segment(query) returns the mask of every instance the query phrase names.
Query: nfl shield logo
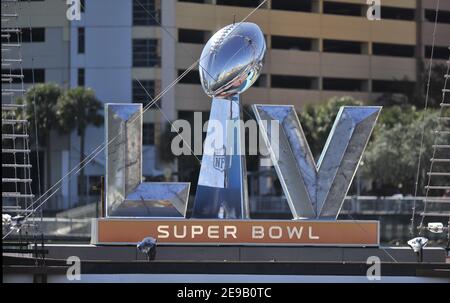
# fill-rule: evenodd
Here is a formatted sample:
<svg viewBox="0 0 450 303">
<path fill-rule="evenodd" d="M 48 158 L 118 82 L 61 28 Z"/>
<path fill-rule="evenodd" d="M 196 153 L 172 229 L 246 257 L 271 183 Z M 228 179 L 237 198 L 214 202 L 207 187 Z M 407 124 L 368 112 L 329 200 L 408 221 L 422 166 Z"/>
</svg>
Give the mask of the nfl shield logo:
<svg viewBox="0 0 450 303">
<path fill-rule="evenodd" d="M 221 172 L 222 172 L 225 170 L 226 162 L 226 158 L 225 147 L 221 148 L 214 151 L 213 160 L 213 167 L 217 170 Z"/>
</svg>

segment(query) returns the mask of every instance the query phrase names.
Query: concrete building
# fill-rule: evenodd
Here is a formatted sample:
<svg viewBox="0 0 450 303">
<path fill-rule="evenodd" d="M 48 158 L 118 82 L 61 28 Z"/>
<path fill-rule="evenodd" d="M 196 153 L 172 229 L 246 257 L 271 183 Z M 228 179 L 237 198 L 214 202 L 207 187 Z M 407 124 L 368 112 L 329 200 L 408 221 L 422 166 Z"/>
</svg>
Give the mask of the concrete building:
<svg viewBox="0 0 450 303">
<path fill-rule="evenodd" d="M 34 58 L 33 64 L 25 59 L 24 67 L 44 71 L 43 82 L 54 81 L 64 86 L 85 86 L 93 88 L 101 102 L 149 102 L 145 89 L 152 97 L 157 95 L 198 59 L 204 44 L 215 31 L 226 25 L 244 19 L 261 1 L 255 0 L 90 0 L 82 1 L 81 20 L 69 22 L 66 18 L 67 3 L 62 0 L 44 0 L 18 3 L 22 8 L 19 22 L 21 27 L 45 28 L 45 40 L 40 42 L 24 43 L 24 58 Z M 258 81 L 242 98 L 245 104 L 264 103 L 293 104 L 299 108 L 305 104 L 321 102 L 331 97 L 349 95 L 364 101 L 372 101 L 386 92 L 396 92 L 397 88 L 393 80 L 407 78 L 413 85 L 418 76 L 420 64 L 430 53 L 436 0 L 382 0 L 381 21 L 371 21 L 365 16 L 369 7 L 364 0 L 269 0 L 246 20 L 258 24 L 266 36 L 268 50 L 262 75 Z M 191 119 L 193 111 L 209 112 L 210 100 L 201 90 L 197 67 L 164 95 L 160 102 L 163 114 L 153 108 L 146 112 L 144 120 L 144 176 L 162 175 L 163 169 L 158 163 L 157 144 L 162 122 L 181 117 Z M 90 193 L 93 197 L 80 196 L 76 178 L 63 182 L 62 190 L 52 208 L 61 209 L 84 203 L 89 199 L 98 199 L 98 190 L 90 190 L 104 173 L 104 156 L 102 152 L 86 169 L 88 188 L 84 193 Z M 79 137 L 74 133 L 68 138 L 59 138 L 56 134 L 52 146 L 52 181 L 55 182 L 79 161 Z M 438 60 L 447 60 L 450 41 L 450 2 L 441 0 L 434 57 Z M 104 139 L 104 129 L 91 127 L 85 151 L 89 155 Z"/>
</svg>

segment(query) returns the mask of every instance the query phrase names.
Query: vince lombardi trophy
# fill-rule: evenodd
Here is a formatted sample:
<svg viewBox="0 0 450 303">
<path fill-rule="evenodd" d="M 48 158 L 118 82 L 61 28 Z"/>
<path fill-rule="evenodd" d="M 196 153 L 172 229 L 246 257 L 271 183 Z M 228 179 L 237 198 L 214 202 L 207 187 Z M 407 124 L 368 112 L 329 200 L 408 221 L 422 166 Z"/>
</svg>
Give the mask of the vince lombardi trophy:
<svg viewBox="0 0 450 303">
<path fill-rule="evenodd" d="M 212 36 L 203 49 L 199 63 L 200 80 L 205 93 L 212 98 L 212 104 L 203 154 L 195 201 L 188 212 L 192 218 L 216 218 L 239 219 L 249 218 L 249 210 L 245 153 L 245 145 L 241 115 L 242 105 L 238 95 L 248 89 L 257 79 L 261 71 L 266 48 L 264 36 L 260 28 L 255 23 L 242 22 L 229 25 L 221 29 Z"/>
</svg>

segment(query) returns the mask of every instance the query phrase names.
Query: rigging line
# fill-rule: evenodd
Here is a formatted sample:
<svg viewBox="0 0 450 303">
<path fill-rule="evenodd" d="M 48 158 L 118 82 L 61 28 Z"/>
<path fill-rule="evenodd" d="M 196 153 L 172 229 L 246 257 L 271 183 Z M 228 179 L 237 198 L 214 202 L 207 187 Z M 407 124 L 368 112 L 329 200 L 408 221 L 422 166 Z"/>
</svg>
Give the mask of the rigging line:
<svg viewBox="0 0 450 303">
<path fill-rule="evenodd" d="M 14 178 L 17 179 L 18 172 L 17 171 L 17 167 L 14 167 Z M 17 162 L 17 157 L 15 153 L 13 155 L 13 163 L 16 164 Z M 10 98 L 10 102 L 11 104 L 15 103 L 15 101 L 13 95 L 11 95 Z M 16 206 L 18 207 L 20 203 L 19 201 L 19 197 L 15 197 Z M 16 183 L 15 181 L 14 186 L 16 192 L 19 192 L 17 181 Z M 11 144 L 13 149 L 16 149 L 15 144 L 15 140 L 12 140 Z M 11 38 L 12 34 L 7 37 L 7 42 L 11 44 Z M 12 65 L 10 65 L 9 68 L 9 73 L 13 75 Z M 12 81 L 10 81 L 8 85 L 11 90 L 13 87 Z M 15 127 L 16 126 L 12 125 L 12 134 L 15 134 Z M 17 43 L 19 43 L 19 34 L 18 32 L 16 33 Z M 20 58 L 20 54 L 18 51 L 18 55 Z M 17 114 L 17 110 L 16 109 L 15 114 Z M 2 140 L 2 144 L 3 146 L 3 142 Z M 17 9 L 16 12 L 17 14 Z M 23 85 L 22 88 L 23 90 Z"/>
<path fill-rule="evenodd" d="M 173 125 L 166 115 L 156 103 L 157 102 L 151 102 L 150 104 L 146 105 L 145 109 L 143 110 L 142 115 L 154 104 L 155 104 L 166 120 L 167 120 L 173 129 Z M 178 77 L 180 80 L 188 73 L 192 70 L 200 59 L 198 59 L 186 70 Z M 197 160 L 201 165 L 201 162 L 192 150 L 190 146 L 179 133 L 180 132 L 176 131 L 183 141 L 188 147 L 191 153 Z M 162 94 L 162 96 L 166 92 L 172 87 L 177 84 L 179 80 L 173 81 L 173 85 L 171 85 L 164 90 L 160 95 Z M 137 78 L 134 78 L 140 85 L 144 90 L 149 97 L 153 100 L 151 96 L 142 84 Z M 237 53 L 241 51 L 243 47 L 239 48 L 232 57 L 234 57 Z M 131 120 L 130 123 L 134 122 L 135 121 Z M 138 116 L 135 118 L 137 119 L 140 117 Z"/>
<path fill-rule="evenodd" d="M 188 73 L 196 66 L 197 62 L 195 62 L 179 76 L 161 92 L 154 98 L 155 102 L 147 104 L 144 108 L 143 113 L 141 114 L 143 114 L 156 102 L 163 97 L 164 94 L 166 93 L 174 86 Z M 138 119 L 138 117 L 135 118 Z"/>
<path fill-rule="evenodd" d="M 353 219 L 353 223 L 357 223 L 355 224 L 363 231 L 367 234 L 368 234 L 368 232 L 361 224 L 358 220 L 354 219 L 354 218 L 350 213 L 346 215 L 349 216 L 352 221 Z M 398 263 L 397 259 L 390 254 L 387 250 L 387 249 L 381 246 L 379 248 L 385 252 L 395 263 Z"/>
<path fill-rule="evenodd" d="M 187 146 L 192 155 L 196 158 L 196 159 L 201 165 L 201 162 L 195 154 L 190 145 L 191 144 L 188 144 L 178 131 L 173 125 L 172 123 L 165 114 L 162 110 L 158 105 L 159 104 L 155 103 L 154 104 L 158 109 L 164 117 L 169 124 L 170 124 L 171 128 L 175 130 L 180 137 Z M 147 90 L 138 79 L 135 78 L 135 79 L 144 90 L 145 92 L 151 100 L 152 102 L 153 100 L 151 96 L 148 92 Z"/>
<path fill-rule="evenodd" d="M 26 216 L 25 215 L 24 221 L 25 221 L 32 215 L 51 198 L 61 187 L 61 186 L 54 191 L 36 207 L 35 207 L 33 211 L 31 212 Z M 77 169 L 74 173 L 74 175 L 81 171 L 84 167 L 88 165 L 90 161 L 100 154 L 107 145 L 106 145 L 99 149 L 96 153 L 96 154 L 92 156 L 92 159 L 85 163 Z M 108 144 L 111 144 L 115 139 L 119 137 L 120 133 L 119 131 L 119 134 L 114 137 L 114 138 L 110 140 Z M 13 230 L 11 230 L 7 233 L 6 233 L 4 237 L 2 238 L 3 240 L 11 234 Z M 66 175 L 58 181 L 59 183 L 68 175 Z M 156 100 L 152 103 L 156 104 L 156 102 L 160 99 L 153 99 Z M 173 82 L 171 86 L 175 85 L 177 80 Z M 195 65 L 194 63 L 191 67 L 191 70 Z M 132 121 L 137 121 L 137 118 Z M 32 203 L 34 204 L 38 201 L 36 201 Z M 141 115 L 143 114 L 142 112 Z M 46 194 L 45 192 L 44 195 Z"/>
<path fill-rule="evenodd" d="M 117 135 L 107 143 L 104 142 L 94 149 L 94 151 L 78 164 L 70 171 L 59 180 L 40 197 L 31 204 L 27 209 L 39 201 L 43 197 L 59 184 L 67 177 L 70 179 L 73 176 L 70 176 L 73 172 L 78 173 L 81 169 L 77 170 L 77 167 L 84 162 L 85 162 L 82 167 L 85 167 L 91 161 L 108 145 L 112 143 L 115 139 L 119 137 L 121 131 L 120 130 L 118 135 Z M 199 58 L 184 72 L 176 79 L 162 92 L 158 96 L 154 98 L 154 102 L 147 105 L 140 115 L 142 115 L 155 103 L 170 89 L 175 85 L 191 70 L 192 70 L 201 59 Z M 54 192 L 37 207 L 25 218 L 27 218 L 36 211 L 52 196 L 63 186 L 59 186 Z M 247 19 L 259 8 L 268 0 L 264 0 L 261 4 L 249 13 L 238 25 L 238 26 Z M 136 121 L 139 117 L 138 115 L 132 122 Z M 95 155 L 94 154 L 96 149 L 100 149 Z M 3 239 L 7 237 L 10 233 L 10 232 L 5 235 Z M 231 32 L 237 27 L 236 25 Z M 91 159 L 88 158 L 93 155 Z"/>
<path fill-rule="evenodd" d="M 176 38 L 171 34 L 169 30 L 164 27 L 154 16 L 154 15 L 149 12 L 140 2 L 139 0 L 136 0 L 140 6 L 144 9 L 144 11 L 152 17 L 161 27 L 175 42 L 177 42 Z M 264 0 L 256 7 L 242 20 L 235 26 L 232 28 L 228 35 L 229 35 L 244 22 L 255 12 L 263 5 L 268 1 Z M 216 81 L 218 80 L 210 74 L 200 63 L 203 59 L 210 55 L 210 52 L 203 57 L 199 57 L 201 58 L 195 61 L 199 63 L 199 68 L 200 68 L 206 72 L 209 76 L 210 77 Z M 195 60 L 195 59 L 192 55 L 186 48 L 182 46 L 181 48 L 191 57 L 191 59 Z M 233 22 L 233 26 L 234 24 L 236 22 Z"/>
<path fill-rule="evenodd" d="M 54 195 L 59 191 L 57 190 L 56 190 L 53 192 L 36 207 L 35 207 L 33 211 L 28 214 L 24 217 L 24 222 L 32 215 L 42 206 Z M 10 231 L 3 236 L 2 240 L 6 239 L 12 232 L 13 230 L 12 228 Z M 90 162 L 86 163 L 78 169 L 75 173 L 75 174 L 81 171 L 81 170 Z M 103 150 L 99 150 L 95 156 L 93 157 L 95 157 Z"/>
<path fill-rule="evenodd" d="M 38 126 L 38 120 L 36 100 L 36 92 L 37 91 L 33 90 L 33 102 L 34 122 L 35 128 L 36 160 L 36 167 L 38 183 L 38 191 L 37 193 L 40 197 L 42 193 L 42 186 L 40 172 L 40 162 L 39 149 Z M 31 54 L 31 68 L 32 82 L 33 88 L 35 85 L 35 77 L 34 60 L 34 56 L 32 51 Z M 35 231 L 42 232 L 42 227 L 43 226 L 39 225 L 40 229 L 38 230 L 38 224 L 36 224 L 36 213 L 37 212 L 33 211 L 33 223 L 35 226 Z M 33 36 L 31 22 L 31 14 L 28 19 L 30 35 L 30 43 L 33 43 Z M 43 211 L 41 208 L 40 213 L 40 221 L 43 225 Z M 30 187 L 30 194 L 32 194 L 31 189 L 31 183 L 29 183 Z M 30 180 L 31 178 L 31 169 L 29 169 L 30 173 Z M 31 5 L 30 0 L 28 0 L 28 4 Z M 28 153 L 28 157 L 30 161 L 30 156 Z M 33 200 L 31 205 L 34 205 Z"/>
<path fill-rule="evenodd" d="M 54 188 L 55 192 L 61 189 L 62 185 L 60 185 L 64 179 L 68 177 L 69 179 L 80 171 L 77 167 L 84 167 L 98 155 L 102 151 L 110 144 L 115 140 L 121 135 L 122 131 L 118 131 L 120 132 L 107 143 L 104 142 L 98 146 L 82 161 L 73 168 L 57 182 L 50 188 L 40 197 L 31 204 L 27 209 L 34 205 L 46 196 L 50 192 L 51 192 Z M 157 98 L 154 99 L 154 102 L 148 104 L 147 110 L 155 103 L 161 98 L 163 94 L 159 94 Z M 174 86 L 179 79 L 182 75 L 179 76 L 173 83 L 169 85 L 169 89 Z M 134 120 L 130 120 L 130 123 L 137 121 L 141 115 L 137 115 Z M 196 65 L 194 64 L 189 68 L 191 69 Z M 144 111 L 140 114 L 143 115 Z M 53 196 L 54 193 L 50 194 Z"/>
<path fill-rule="evenodd" d="M 54 191 L 45 199 L 31 212 L 26 216 L 25 215 L 24 221 L 28 219 L 37 210 L 49 200 L 61 187 L 61 186 Z M 88 165 L 90 161 L 100 154 L 106 146 L 106 145 L 99 149 L 96 153 L 96 154 L 92 156 L 92 159 L 85 163 L 77 169 L 74 173 L 74 175 L 81 171 L 84 167 Z M 108 144 L 111 144 L 115 139 L 119 137 L 120 133 L 119 131 L 119 134 L 114 137 L 114 138 L 110 140 Z M 13 230 L 11 230 L 1 239 L 4 239 L 9 236 Z M 191 66 L 191 70 L 195 66 L 194 64 Z M 64 177 L 57 182 L 57 183 L 62 181 Z M 156 103 L 159 99 L 158 100 L 154 99 L 156 100 L 152 103 Z M 174 80 L 173 85 L 169 86 L 172 86 L 176 84 Z M 37 201 L 36 200 L 33 204 L 37 203 Z M 138 120 L 136 118 L 133 122 Z M 88 156 L 90 156 L 93 154 L 91 153 L 92 154 Z M 48 191 L 44 194 L 45 195 Z"/>
<path fill-rule="evenodd" d="M 38 202 L 47 194 L 61 183 L 64 179 L 68 177 L 69 179 L 72 177 L 71 175 L 78 173 L 77 168 L 80 165 L 86 166 L 88 163 L 83 162 L 89 162 L 93 160 L 99 153 L 95 154 L 97 149 L 100 149 L 99 152 L 101 151 L 119 137 L 122 131 L 118 131 L 120 132 L 106 144 L 105 141 L 96 148 L 82 161 L 78 164 L 70 171 L 59 180 L 40 197 L 30 205 L 30 207 Z M 130 123 L 134 123 L 136 121 L 154 104 L 161 99 L 163 95 L 175 85 L 191 70 L 196 66 L 197 62 L 195 62 L 167 87 L 160 93 L 155 97 L 153 102 L 147 104 L 141 114 L 135 117 L 134 119 L 130 120 Z M 54 190 L 57 191 L 63 186 L 60 186 Z"/>
<path fill-rule="evenodd" d="M 105 141 L 94 149 L 90 154 L 86 156 L 86 158 L 75 166 L 65 175 L 59 180 L 42 195 L 29 206 L 27 210 L 32 206 L 41 200 L 46 195 L 56 187 L 67 177 L 70 179 L 74 172 L 76 173 L 79 171 L 76 171 L 78 166 L 83 165 L 85 166 L 89 163 L 84 163 L 92 161 L 98 154 L 97 149 L 99 152 L 105 149 L 104 148 L 110 144 L 120 136 L 122 131 L 118 131 L 120 132 L 108 142 Z M 194 67 L 196 63 L 193 63 L 186 72 L 181 75 L 176 79 L 162 92 L 154 99 L 154 102 L 147 104 L 145 111 L 142 112 L 141 115 L 160 99 L 161 99 L 164 93 L 168 91 L 172 87 L 187 73 Z M 136 121 L 141 117 L 138 115 L 134 119 L 130 120 L 130 124 Z M 54 190 L 57 191 L 63 186 L 60 186 Z"/>
<path fill-rule="evenodd" d="M 424 203 L 423 214 L 425 214 L 427 210 L 427 204 L 428 206 L 427 200 L 430 189 L 429 187 L 431 183 L 431 175 L 429 175 L 428 178 Z M 419 229 L 419 235 L 421 235 L 423 231 L 423 225 L 425 217 L 426 216 L 422 215 L 420 223 L 418 227 Z M 445 94 L 446 96 L 445 89 L 447 88 L 447 84 L 448 78 L 445 78 L 444 83 L 444 90 L 442 94 L 442 103 L 446 102 L 445 101 Z M 433 152 L 432 159 L 434 159 L 436 155 L 437 147 L 433 148 Z M 434 145 L 437 145 L 438 140 L 438 136 L 436 133 L 434 140 Z M 450 69 L 450 63 L 448 64 L 447 65 L 447 69 L 446 73 L 448 76 Z M 434 164 L 433 160 L 430 164 L 430 171 L 431 173 L 433 168 Z M 441 106 L 439 116 L 443 116 L 443 106 Z M 449 56 L 449 60 L 450 62 L 450 58 Z"/>
<path fill-rule="evenodd" d="M 33 92 L 33 105 L 34 117 L 35 135 L 36 161 L 36 165 L 38 184 L 38 197 L 42 196 L 41 188 L 40 163 L 39 150 L 38 127 L 37 114 L 36 97 L 36 93 L 34 89 Z M 35 79 L 34 60 L 34 56 L 32 56 L 31 59 L 31 66 L 32 82 L 33 88 L 35 85 Z M 33 43 L 33 37 L 31 23 L 31 14 L 28 21 L 29 25 L 30 37 L 30 43 Z M 43 214 L 41 209 L 41 223 L 43 220 Z M 28 4 L 31 5 L 30 0 L 28 0 Z M 31 177 L 31 169 L 30 171 L 30 179 Z M 31 188 L 31 183 L 30 186 Z"/>
<path fill-rule="evenodd" d="M 23 36 L 22 29 L 21 29 L 16 33 L 17 41 L 17 42 L 20 46 L 17 52 L 17 56 L 22 59 L 23 58 L 22 54 L 22 50 Z M 20 73 L 22 76 L 20 80 L 21 86 L 21 92 L 20 94 L 22 99 L 24 96 L 24 79 L 23 66 L 21 61 L 20 63 Z M 27 207 L 28 203 L 28 201 L 25 197 L 24 202 L 25 207 Z M 26 155 L 24 152 L 23 156 L 23 160 L 25 164 Z M 22 129 L 22 133 L 24 133 L 25 132 L 26 124 Z M 16 28 L 19 28 L 18 22 L 16 18 Z M 24 184 L 24 193 L 26 193 L 26 186 L 27 184 Z M 15 128 L 13 125 L 13 133 L 15 133 Z M 20 9 L 17 11 L 18 15 L 21 10 L 21 7 Z M 17 164 L 16 159 L 15 159 L 14 163 Z M 26 169 L 24 167 L 24 174 Z M 15 140 L 13 140 L 15 146 Z M 29 186 L 31 184 L 29 183 L 28 183 Z M 13 100 L 16 102 L 17 98 L 16 100 Z"/>
<path fill-rule="evenodd" d="M 432 72 L 433 60 L 435 44 L 437 24 L 439 11 L 440 0 L 437 0 L 435 18 L 433 32 L 432 37 L 432 45 L 429 63 L 429 67 L 427 85 L 426 93 L 425 104 L 424 110 L 422 114 L 422 127 L 420 145 L 419 150 L 419 154 L 417 166 L 415 184 L 414 193 L 414 197 L 412 213 L 410 229 L 410 234 L 412 237 L 415 233 L 415 224 L 416 206 L 418 190 L 419 183 L 421 162 L 422 158 L 424 141 L 425 125 L 425 116 L 427 112 L 428 108 L 429 95 L 431 78 Z"/>
<path fill-rule="evenodd" d="M 135 0 L 152 19 L 169 35 L 175 43 L 179 42 L 177 40 L 168 29 L 164 26 L 162 24 L 158 19 L 145 8 L 139 0 Z M 194 56 L 182 45 L 181 44 L 181 48 L 190 56 L 192 60 L 195 60 Z M 202 67 L 200 63 L 199 62 L 199 67 L 203 69 L 211 78 L 217 81 L 217 79 L 212 76 L 207 70 Z M 199 59 L 198 62 L 200 61 Z"/>
</svg>

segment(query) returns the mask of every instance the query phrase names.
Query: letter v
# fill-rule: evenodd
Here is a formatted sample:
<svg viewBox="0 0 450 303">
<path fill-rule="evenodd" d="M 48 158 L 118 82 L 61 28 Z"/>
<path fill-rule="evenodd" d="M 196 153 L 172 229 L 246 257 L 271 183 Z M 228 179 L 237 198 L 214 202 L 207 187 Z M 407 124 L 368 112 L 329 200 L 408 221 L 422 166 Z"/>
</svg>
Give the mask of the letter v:
<svg viewBox="0 0 450 303">
<path fill-rule="evenodd" d="M 263 139 L 267 146 L 294 219 L 309 218 L 336 219 L 344 201 L 382 107 L 374 106 L 345 106 L 341 107 L 317 164 L 314 160 L 304 133 L 294 107 L 290 105 L 257 105 L 252 105 Z M 266 127 L 271 123 L 262 123 L 263 120 L 275 120 L 279 125 L 279 133 L 275 133 L 272 129 Z M 279 142 L 278 146 L 273 146 L 270 142 Z"/>
</svg>

